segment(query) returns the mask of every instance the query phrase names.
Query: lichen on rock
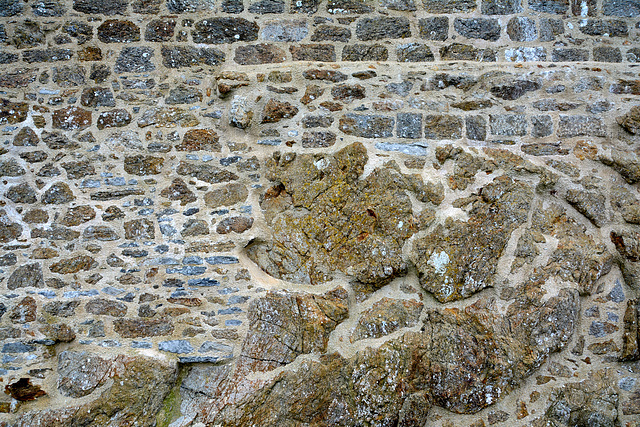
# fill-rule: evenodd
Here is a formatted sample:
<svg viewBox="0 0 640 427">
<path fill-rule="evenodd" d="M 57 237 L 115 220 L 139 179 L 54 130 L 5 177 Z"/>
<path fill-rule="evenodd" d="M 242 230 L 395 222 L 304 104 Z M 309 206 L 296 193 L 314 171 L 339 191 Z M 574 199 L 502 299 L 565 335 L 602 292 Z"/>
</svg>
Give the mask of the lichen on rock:
<svg viewBox="0 0 640 427">
<path fill-rule="evenodd" d="M 415 232 L 412 206 L 408 192 L 416 192 L 416 183 L 401 174 L 395 165 L 389 164 L 375 170 L 365 178 L 361 179 L 368 157 L 366 150 L 362 144 L 357 143 L 340 150 L 333 156 L 313 155 L 278 154 L 268 161 L 269 177 L 276 185 L 263 195 L 262 207 L 273 231 L 272 241 L 253 241 L 246 249 L 248 256 L 270 275 L 297 283 L 321 283 L 332 279 L 332 270 L 337 270 L 374 289 L 378 288 L 406 271 L 407 265 L 402 254 L 403 243 Z"/>
</svg>

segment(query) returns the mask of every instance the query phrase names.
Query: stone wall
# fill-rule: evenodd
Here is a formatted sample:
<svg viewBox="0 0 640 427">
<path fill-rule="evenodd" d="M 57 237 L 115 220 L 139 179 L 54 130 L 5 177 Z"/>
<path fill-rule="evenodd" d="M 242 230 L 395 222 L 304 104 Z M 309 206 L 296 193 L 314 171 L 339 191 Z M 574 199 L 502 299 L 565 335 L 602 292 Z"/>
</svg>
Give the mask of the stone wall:
<svg viewBox="0 0 640 427">
<path fill-rule="evenodd" d="M 638 426 L 640 413 L 640 193 L 640 43 L 640 3 L 636 0 L 218 0 L 0 0 L 0 272 L 1 426 L 444 426 Z"/>
</svg>

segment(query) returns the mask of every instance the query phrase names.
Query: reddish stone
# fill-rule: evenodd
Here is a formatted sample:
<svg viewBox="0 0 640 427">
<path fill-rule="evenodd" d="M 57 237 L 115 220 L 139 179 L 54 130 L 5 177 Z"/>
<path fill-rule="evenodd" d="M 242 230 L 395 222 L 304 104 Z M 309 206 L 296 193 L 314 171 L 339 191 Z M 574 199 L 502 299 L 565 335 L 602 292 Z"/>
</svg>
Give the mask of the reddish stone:
<svg viewBox="0 0 640 427">
<path fill-rule="evenodd" d="M 105 43 L 127 43 L 140 41 L 140 29 L 131 21 L 108 20 L 99 26 L 97 30 L 98 38 Z"/>
<path fill-rule="evenodd" d="M 175 146 L 177 151 L 198 151 L 203 150 L 221 152 L 221 145 L 219 142 L 219 136 L 214 130 L 208 129 L 192 129 L 185 133 L 182 143 Z"/>
<path fill-rule="evenodd" d="M 97 261 L 93 258 L 89 256 L 85 255 L 81 255 L 67 259 L 64 259 L 54 264 L 49 267 L 50 271 L 60 274 L 64 274 L 77 273 L 82 270 L 87 271 L 92 269 L 98 266 Z"/>
<path fill-rule="evenodd" d="M 287 102 L 281 102 L 274 99 L 270 99 L 264 107 L 262 123 L 274 123 L 278 122 L 283 119 L 294 117 L 298 112 L 298 108 L 294 106 Z"/>
<path fill-rule="evenodd" d="M 173 332 L 174 328 L 170 320 L 163 318 L 157 319 L 116 319 L 114 322 L 114 331 L 124 338 L 132 338 L 158 336 L 168 335 Z"/>
<path fill-rule="evenodd" d="M 78 60 L 83 61 L 101 61 L 103 58 L 102 52 L 100 48 L 91 46 L 87 46 L 77 52 Z"/>
<path fill-rule="evenodd" d="M 12 310 L 9 316 L 13 323 L 22 324 L 32 322 L 36 320 L 36 316 L 37 304 L 35 299 L 31 296 L 27 296 L 20 301 Z"/>
<path fill-rule="evenodd" d="M 31 384 L 31 380 L 28 378 L 20 378 L 19 380 L 9 385 L 5 386 L 5 393 L 11 395 L 11 397 L 19 401 L 29 401 L 34 400 L 39 397 L 46 395 L 46 392 L 38 385 Z"/>
<path fill-rule="evenodd" d="M 27 117 L 27 113 L 30 106 L 26 103 L 16 102 L 12 102 L 6 99 L 0 99 L 0 125 L 5 124 L 13 124 L 25 121 Z"/>
<path fill-rule="evenodd" d="M 53 111 L 52 124 L 53 128 L 68 130 L 80 130 L 85 129 L 91 126 L 92 118 L 92 113 L 89 111 L 73 106 Z"/>
<path fill-rule="evenodd" d="M 117 127 L 121 127 L 126 126 L 131 123 L 132 118 L 128 111 L 124 109 L 116 109 L 104 112 L 100 114 L 97 120 L 97 127 L 101 130 L 106 128 Z"/>
<path fill-rule="evenodd" d="M 218 224 L 216 228 L 216 232 L 220 234 L 227 234 L 231 232 L 242 233 L 247 230 L 251 228 L 253 224 L 253 218 L 243 217 L 231 217 L 225 219 Z"/>
</svg>

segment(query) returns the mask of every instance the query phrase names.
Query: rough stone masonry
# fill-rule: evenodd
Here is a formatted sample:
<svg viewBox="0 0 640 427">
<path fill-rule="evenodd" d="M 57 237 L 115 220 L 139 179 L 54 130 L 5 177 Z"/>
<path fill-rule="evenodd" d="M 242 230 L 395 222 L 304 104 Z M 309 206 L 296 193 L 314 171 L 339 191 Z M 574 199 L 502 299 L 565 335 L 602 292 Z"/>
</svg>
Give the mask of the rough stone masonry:
<svg viewBox="0 0 640 427">
<path fill-rule="evenodd" d="M 12 426 L 236 426 L 639 427 L 640 420 L 640 1 L 631 0 L 0 0 L 0 389 L 0 427 Z"/>
</svg>

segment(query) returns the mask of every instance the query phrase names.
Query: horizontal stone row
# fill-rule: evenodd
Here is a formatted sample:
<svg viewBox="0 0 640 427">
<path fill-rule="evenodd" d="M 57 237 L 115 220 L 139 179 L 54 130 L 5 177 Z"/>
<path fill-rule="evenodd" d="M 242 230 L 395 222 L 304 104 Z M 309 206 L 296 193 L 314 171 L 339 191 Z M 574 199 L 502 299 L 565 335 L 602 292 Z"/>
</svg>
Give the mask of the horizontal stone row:
<svg viewBox="0 0 640 427">
<path fill-rule="evenodd" d="M 555 48 L 550 50 L 544 47 L 534 47 L 526 46 L 496 50 L 491 48 L 478 48 L 472 45 L 455 43 L 438 48 L 420 43 L 411 43 L 401 44 L 391 49 L 381 44 L 356 44 L 343 46 L 341 51 L 331 44 L 307 44 L 293 45 L 285 49 L 274 44 L 260 43 L 240 46 L 235 48 L 233 62 L 240 65 L 254 65 L 283 63 L 289 61 L 348 62 L 371 61 L 428 62 L 438 61 L 521 62 L 585 62 L 589 61 L 614 63 L 627 62 L 635 63 L 640 61 L 640 48 L 623 49 L 609 46 L 599 46 L 592 49 L 578 48 Z M 164 67 L 177 69 L 189 67 L 218 66 L 229 60 L 226 53 L 216 48 L 199 48 L 191 46 L 163 46 L 157 59 L 155 50 L 150 47 L 128 47 L 121 50 L 112 69 L 116 74 L 129 73 L 146 73 L 156 70 L 160 60 Z M 0 63 L 18 65 L 20 58 L 28 65 L 41 63 L 69 61 L 75 58 L 82 62 L 93 62 L 90 77 L 100 83 L 110 73 L 110 67 L 104 64 L 95 64 L 103 59 L 103 52 L 98 48 L 87 48 L 77 51 L 70 49 L 51 48 L 40 50 L 26 50 L 22 55 L 7 53 L 0 54 Z M 29 72 L 29 69 L 21 69 L 17 72 Z M 11 84 L 0 81 L 0 86 Z"/>
<path fill-rule="evenodd" d="M 194 43 L 219 44 L 254 41 L 259 40 L 277 42 L 300 42 L 304 40 L 315 42 L 329 41 L 336 42 L 349 42 L 354 37 L 349 26 L 314 21 L 312 32 L 308 21 L 303 18 L 274 20 L 258 23 L 243 18 L 211 17 L 196 21 L 183 19 L 180 27 L 176 18 L 162 18 L 148 21 L 142 37 L 140 27 L 131 21 L 126 20 L 108 19 L 95 28 L 96 39 L 103 43 L 134 43 L 143 40 L 151 42 L 189 41 L 186 34 L 190 34 Z M 496 18 L 450 18 L 442 16 L 416 19 L 417 30 L 412 30 L 411 21 L 405 17 L 373 16 L 358 19 L 355 24 L 355 39 L 362 41 L 374 41 L 392 39 L 405 39 L 416 35 L 423 39 L 442 41 L 448 40 L 451 24 L 457 34 L 466 38 L 497 42 L 501 37 L 503 29 L 511 42 L 553 41 L 556 36 L 564 33 L 565 25 L 561 19 L 540 17 L 539 22 L 527 16 L 515 16 L 509 19 L 505 27 L 501 26 L 503 20 Z M 46 45 L 48 27 L 29 20 L 3 25 L 4 36 L 0 40 L 20 50 Z M 617 19 L 598 19 L 588 18 L 574 23 L 584 36 L 628 37 L 630 32 L 626 21 Z M 66 45 L 75 41 L 80 45 L 94 39 L 94 27 L 82 21 L 62 21 L 61 31 L 52 38 L 56 45 Z M 569 28 L 573 28 L 574 24 L 568 23 Z"/>
<path fill-rule="evenodd" d="M 436 14 L 469 13 L 477 10 L 486 15 L 505 15 L 519 13 L 525 10 L 523 0 L 381 0 L 375 3 L 363 0 L 330 0 L 326 2 L 319 0 L 260 0 L 256 1 L 224 0 L 218 5 L 214 0 L 188 0 L 184 1 L 170 0 L 77 0 L 70 1 L 58 0 L 38 0 L 27 6 L 23 0 L 3 0 L 0 4 L 0 16 L 9 17 L 31 12 L 36 17 L 55 17 L 78 12 L 90 15 L 125 15 L 129 13 L 149 14 L 172 13 L 204 13 L 214 11 L 232 14 L 246 12 L 257 15 L 290 13 L 295 14 L 313 14 L 319 12 L 334 15 L 368 14 L 374 12 L 376 8 L 406 12 L 423 11 Z M 603 0 L 601 5 L 594 0 L 529 0 L 527 4 L 530 11 L 554 14 L 571 14 L 575 16 L 594 16 L 600 13 L 607 16 L 634 17 L 640 15 L 640 7 L 636 0 Z"/>
</svg>

